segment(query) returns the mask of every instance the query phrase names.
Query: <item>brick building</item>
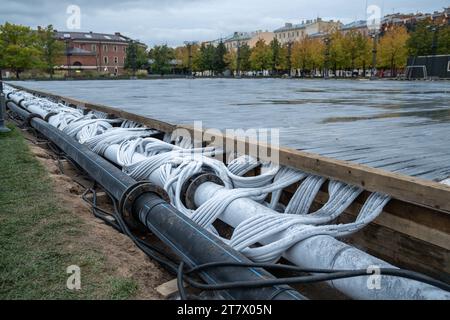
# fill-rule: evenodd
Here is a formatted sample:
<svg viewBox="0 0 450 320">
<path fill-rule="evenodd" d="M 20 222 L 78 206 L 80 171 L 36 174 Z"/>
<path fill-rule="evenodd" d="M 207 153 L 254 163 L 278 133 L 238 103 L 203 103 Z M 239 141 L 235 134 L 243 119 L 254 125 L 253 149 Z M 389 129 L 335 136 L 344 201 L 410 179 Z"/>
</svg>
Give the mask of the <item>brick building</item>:
<svg viewBox="0 0 450 320">
<path fill-rule="evenodd" d="M 111 74 L 118 75 L 123 74 L 126 55 L 126 51 L 129 44 L 132 40 L 118 33 L 112 34 L 108 34 L 88 32 L 63 32 L 55 31 L 55 37 L 64 42 L 66 48 L 64 57 L 62 57 L 60 69 L 78 72 L 89 71 L 96 71 Z M 141 46 L 147 48 L 143 43 L 137 43 Z"/>
</svg>

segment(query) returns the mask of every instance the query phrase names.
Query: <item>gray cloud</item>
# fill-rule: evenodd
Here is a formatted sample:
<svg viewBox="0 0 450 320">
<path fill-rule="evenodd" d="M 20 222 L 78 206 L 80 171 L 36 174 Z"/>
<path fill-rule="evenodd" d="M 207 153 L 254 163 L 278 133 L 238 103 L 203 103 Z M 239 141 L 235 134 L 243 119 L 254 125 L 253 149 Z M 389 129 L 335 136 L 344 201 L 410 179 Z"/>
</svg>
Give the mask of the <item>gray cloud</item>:
<svg viewBox="0 0 450 320">
<path fill-rule="evenodd" d="M 395 12 L 428 12 L 441 9 L 449 3 L 445 0 L 324 0 L 320 1 L 300 0 L 187 0 L 131 0 L 127 1 L 109 0 L 75 0 L 71 1 L 43 0 L 39 1 L 11 0 L 0 0 L 0 23 L 7 21 L 32 26 L 52 24 L 59 30 L 66 30 L 66 9 L 68 5 L 73 4 L 80 6 L 82 14 L 81 31 L 112 32 L 118 31 L 151 45 L 165 43 L 172 45 L 179 45 L 185 40 L 197 40 L 201 41 L 226 36 L 234 31 L 273 30 L 288 21 L 297 22 L 319 16 L 326 19 L 336 19 L 347 22 L 357 19 L 364 19 L 366 3 L 379 5 L 385 14 Z"/>
</svg>

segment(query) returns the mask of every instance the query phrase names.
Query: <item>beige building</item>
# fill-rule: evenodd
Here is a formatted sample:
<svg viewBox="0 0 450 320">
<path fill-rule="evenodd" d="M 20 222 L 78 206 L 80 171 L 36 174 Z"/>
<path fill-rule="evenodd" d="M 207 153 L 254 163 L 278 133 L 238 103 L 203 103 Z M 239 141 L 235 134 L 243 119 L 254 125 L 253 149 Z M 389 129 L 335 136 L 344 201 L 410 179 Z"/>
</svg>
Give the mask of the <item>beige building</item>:
<svg viewBox="0 0 450 320">
<path fill-rule="evenodd" d="M 236 32 L 230 37 L 224 40 L 224 43 L 228 51 L 229 50 L 236 50 L 240 46 L 245 44 L 252 48 L 254 47 L 259 40 L 264 40 L 266 44 L 270 43 L 274 38 L 274 33 L 266 31 L 255 31 L 253 32 Z"/>
<path fill-rule="evenodd" d="M 341 31 L 343 35 L 344 35 L 350 32 L 358 32 L 364 36 L 368 36 L 369 34 L 369 29 L 365 20 L 358 20 L 360 21 L 355 21 L 348 24 L 346 24 L 341 27 Z"/>
<path fill-rule="evenodd" d="M 328 33 L 334 30 L 340 29 L 342 23 L 338 21 L 329 20 L 331 21 L 325 21 L 320 18 L 315 19 L 303 21 L 299 24 L 286 23 L 285 26 L 275 30 L 274 33 L 279 42 L 283 44 L 290 42 L 298 41 L 303 39 L 307 36 L 322 34 Z"/>
</svg>

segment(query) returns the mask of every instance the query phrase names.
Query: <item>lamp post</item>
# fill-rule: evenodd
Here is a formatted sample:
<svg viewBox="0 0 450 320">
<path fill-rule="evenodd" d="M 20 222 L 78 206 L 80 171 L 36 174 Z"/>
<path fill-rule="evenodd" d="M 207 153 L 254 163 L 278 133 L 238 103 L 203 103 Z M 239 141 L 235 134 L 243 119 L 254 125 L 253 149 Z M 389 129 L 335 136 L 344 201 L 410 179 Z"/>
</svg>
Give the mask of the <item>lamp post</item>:
<svg viewBox="0 0 450 320">
<path fill-rule="evenodd" d="M 326 48 L 325 53 L 324 72 L 323 76 L 325 80 L 329 78 L 329 63 L 330 49 L 330 45 L 331 41 L 328 35 L 324 39 L 325 44 Z"/>
<path fill-rule="evenodd" d="M 292 53 L 292 42 L 290 39 L 288 42 L 288 67 L 289 77 L 291 77 L 292 73 L 292 61 L 291 57 Z"/>
<path fill-rule="evenodd" d="M 71 37 L 70 34 L 64 34 L 65 45 L 66 53 L 67 74 L 67 78 L 70 78 L 71 76 L 71 66 L 70 55 L 71 57 L 70 48 L 70 41 Z"/>
<path fill-rule="evenodd" d="M 199 42 L 195 41 L 185 41 L 184 43 L 186 46 L 188 50 L 188 65 L 189 73 L 188 77 L 193 77 L 193 72 L 192 61 L 193 57 L 192 50 L 192 46 L 197 44 Z"/>
<path fill-rule="evenodd" d="M 372 36 L 373 41 L 372 58 L 372 59 L 371 80 L 375 80 L 377 78 L 376 76 L 376 72 L 377 54 L 377 49 L 378 35 L 378 31 L 374 30 L 371 36 Z"/>
<path fill-rule="evenodd" d="M 11 131 L 5 125 L 4 115 L 6 112 L 6 105 L 5 96 L 3 90 L 3 85 L 2 70 L 0 67 L 0 133 L 5 133 Z"/>
<path fill-rule="evenodd" d="M 237 46 L 236 69 L 237 76 L 240 77 L 241 75 L 241 45 L 240 41 L 238 41 Z"/>
</svg>

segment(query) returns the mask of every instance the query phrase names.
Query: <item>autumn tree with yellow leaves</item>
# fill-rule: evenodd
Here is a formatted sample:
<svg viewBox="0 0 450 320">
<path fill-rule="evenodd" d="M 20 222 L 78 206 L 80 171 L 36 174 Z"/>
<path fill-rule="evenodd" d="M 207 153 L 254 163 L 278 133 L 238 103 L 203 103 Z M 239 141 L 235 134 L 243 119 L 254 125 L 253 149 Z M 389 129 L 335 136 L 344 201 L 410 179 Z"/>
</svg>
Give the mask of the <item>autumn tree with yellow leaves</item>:
<svg viewBox="0 0 450 320">
<path fill-rule="evenodd" d="M 382 68 L 390 68 L 392 77 L 396 75 L 396 71 L 398 68 L 402 68 L 406 66 L 407 59 L 408 53 L 407 43 L 409 38 L 406 28 L 402 26 L 393 26 L 386 31 L 384 35 L 380 38 L 379 45 L 379 61 L 378 65 Z"/>
</svg>

